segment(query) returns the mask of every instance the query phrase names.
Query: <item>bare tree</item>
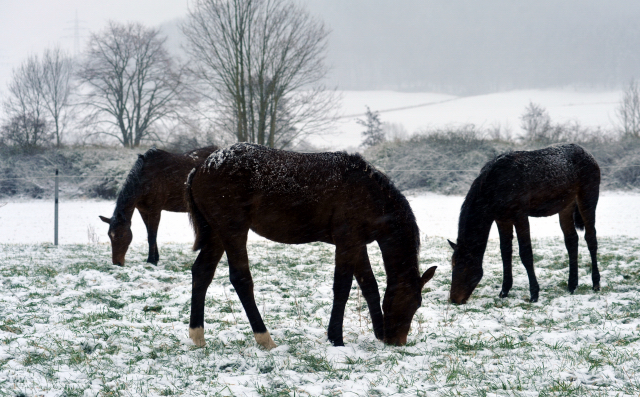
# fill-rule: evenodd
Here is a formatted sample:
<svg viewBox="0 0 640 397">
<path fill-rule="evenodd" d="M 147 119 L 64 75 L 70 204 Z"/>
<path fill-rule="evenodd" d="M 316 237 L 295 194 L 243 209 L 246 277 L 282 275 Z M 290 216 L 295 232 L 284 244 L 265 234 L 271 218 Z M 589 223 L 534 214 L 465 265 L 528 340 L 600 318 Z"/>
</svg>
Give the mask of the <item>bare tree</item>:
<svg viewBox="0 0 640 397">
<path fill-rule="evenodd" d="M 51 136 L 47 128 L 45 117 L 46 112 L 45 99 L 42 93 L 41 84 L 42 68 L 37 56 L 31 56 L 13 71 L 12 79 L 8 85 L 8 94 L 2 103 L 7 119 L 2 125 L 1 132 L 4 139 L 10 144 L 26 149 L 32 149 L 48 142 Z"/>
<path fill-rule="evenodd" d="M 165 38 L 161 37 L 158 30 L 145 27 L 137 23 L 122 24 L 111 21 L 107 28 L 101 32 L 91 35 L 90 41 L 78 74 L 81 82 L 85 85 L 87 92 L 83 102 L 90 110 L 87 122 L 96 128 L 96 133 L 114 137 L 126 147 L 138 147 L 143 140 L 158 136 L 155 128 L 160 121 L 176 114 L 181 98 L 182 80 L 176 66 L 164 46 Z"/>
<path fill-rule="evenodd" d="M 640 138 L 640 88 L 636 80 L 632 80 L 624 91 L 622 101 L 616 110 L 620 125 L 620 129 L 625 136 L 636 138 Z"/>
<path fill-rule="evenodd" d="M 313 18 L 295 2 L 288 0 L 196 0 L 182 29 L 188 40 L 188 51 L 193 61 L 192 70 L 200 83 L 200 91 L 215 107 L 219 128 L 235 136 L 238 141 L 247 141 L 280 148 L 294 145 L 305 136 L 325 131 L 335 120 L 337 98 L 334 91 L 327 90 L 320 82 L 327 72 L 324 62 L 328 33 L 322 22 Z"/>
<path fill-rule="evenodd" d="M 63 52 L 60 48 L 56 47 L 57 48 L 45 50 L 41 64 L 40 90 L 44 101 L 44 105 L 51 119 L 53 131 L 56 141 L 56 146 L 60 147 L 64 131 L 69 114 L 70 105 L 70 98 L 72 91 L 73 62 L 70 56 Z"/>
</svg>

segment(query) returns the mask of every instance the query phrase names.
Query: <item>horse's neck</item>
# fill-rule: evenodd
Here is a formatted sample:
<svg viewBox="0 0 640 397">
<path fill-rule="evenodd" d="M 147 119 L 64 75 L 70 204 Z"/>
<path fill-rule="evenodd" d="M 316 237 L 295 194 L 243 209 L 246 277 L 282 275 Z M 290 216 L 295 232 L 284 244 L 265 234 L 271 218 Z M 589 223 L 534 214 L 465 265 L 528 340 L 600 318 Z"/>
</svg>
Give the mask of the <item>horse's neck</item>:
<svg viewBox="0 0 640 397">
<path fill-rule="evenodd" d="M 467 207 L 460 217 L 457 244 L 463 244 L 471 250 L 471 252 L 482 255 L 486 248 L 487 242 L 493 221 L 492 217 L 488 212 L 486 207 L 480 200 L 473 200 Z"/>
<path fill-rule="evenodd" d="M 137 192 L 134 194 L 128 193 L 123 190 L 118 198 L 116 203 L 116 207 L 114 211 L 114 215 L 119 214 L 124 214 L 125 218 L 130 221 L 139 199 L 141 195 Z"/>
<path fill-rule="evenodd" d="M 419 278 L 418 267 L 418 248 L 406 239 L 401 239 L 390 237 L 378 239 L 378 242 L 384 262 L 385 270 L 387 274 L 387 282 L 398 282 L 415 279 Z"/>
<path fill-rule="evenodd" d="M 133 214 L 134 211 L 136 207 L 136 203 L 135 201 L 131 201 L 124 204 L 118 202 L 114 211 L 114 215 L 119 214 L 124 214 L 124 216 L 127 221 L 131 221 Z"/>
</svg>

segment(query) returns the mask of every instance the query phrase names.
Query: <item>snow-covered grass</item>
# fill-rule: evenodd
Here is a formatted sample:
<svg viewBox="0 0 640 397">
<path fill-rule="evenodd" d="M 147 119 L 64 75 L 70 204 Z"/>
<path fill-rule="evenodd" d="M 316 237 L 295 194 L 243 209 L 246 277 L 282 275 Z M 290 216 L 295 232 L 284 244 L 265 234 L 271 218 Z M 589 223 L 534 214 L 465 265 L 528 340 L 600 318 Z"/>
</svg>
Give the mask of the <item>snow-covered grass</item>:
<svg viewBox="0 0 640 397">
<path fill-rule="evenodd" d="M 514 287 L 508 299 L 497 299 L 503 273 L 497 241 L 490 240 L 485 259 L 485 276 L 467 305 L 455 306 L 447 302 L 451 274 L 449 264 L 450 250 L 445 239 L 434 236 L 423 241 L 420 269 L 438 264 L 436 275 L 424 290 L 422 307 L 414 318 L 407 347 L 389 347 L 374 339 L 366 305 L 354 282 L 345 317 L 345 347 L 331 347 L 325 335 L 332 304 L 333 246 L 322 244 L 290 246 L 263 241 L 251 241 L 248 248 L 258 306 L 278 347 L 268 353 L 256 347 L 246 316 L 229 281 L 226 260 L 221 261 L 206 299 L 205 324 L 206 348 L 196 348 L 188 338 L 191 280 L 189 269 L 195 257 L 186 244 L 163 245 L 161 263 L 156 267 L 146 264 L 146 245 L 133 245 L 126 268 L 109 265 L 109 245 L 0 245 L 0 395 L 51 396 L 288 395 L 549 396 L 637 396 L 640 392 L 640 239 L 626 237 L 600 238 L 601 292 L 592 292 L 586 246 L 580 245 L 580 285 L 574 296 L 567 293 L 568 261 L 563 241 L 555 237 L 534 240 L 534 253 L 541 290 L 539 303 L 529 304 L 527 276 L 517 257 L 514 261 Z M 376 244 L 369 246 L 371 261 L 382 290 L 386 280 Z"/>
</svg>

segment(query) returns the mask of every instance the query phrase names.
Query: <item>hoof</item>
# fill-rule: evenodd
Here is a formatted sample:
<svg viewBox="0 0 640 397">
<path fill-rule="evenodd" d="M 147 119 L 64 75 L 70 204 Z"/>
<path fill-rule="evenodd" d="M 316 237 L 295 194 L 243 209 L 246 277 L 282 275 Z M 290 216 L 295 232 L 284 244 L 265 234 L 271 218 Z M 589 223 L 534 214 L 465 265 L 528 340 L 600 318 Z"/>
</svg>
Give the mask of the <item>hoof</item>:
<svg viewBox="0 0 640 397">
<path fill-rule="evenodd" d="M 338 339 L 340 340 L 333 340 L 329 339 L 329 340 L 333 346 L 338 347 L 344 347 L 344 343 L 342 338 Z"/>
<path fill-rule="evenodd" d="M 192 340 L 196 346 L 200 347 L 204 347 L 206 344 L 204 336 L 204 329 L 203 327 L 200 327 L 196 328 L 190 328 L 189 331 L 189 335 Z"/>
<path fill-rule="evenodd" d="M 535 297 L 531 297 L 529 301 L 531 303 L 536 303 L 538 301 L 538 297 L 536 295 Z"/>
<path fill-rule="evenodd" d="M 596 291 L 600 291 L 600 285 L 598 284 L 594 285 L 593 286 L 593 290 Z"/>
<path fill-rule="evenodd" d="M 277 346 L 272 339 L 268 331 L 267 332 L 261 333 L 254 333 L 254 335 L 256 342 L 266 350 L 270 350 L 276 347 L 278 347 Z"/>
<path fill-rule="evenodd" d="M 503 289 L 499 294 L 499 298 L 504 298 L 508 297 L 508 292 L 509 294 L 508 290 L 506 293 Z"/>
</svg>

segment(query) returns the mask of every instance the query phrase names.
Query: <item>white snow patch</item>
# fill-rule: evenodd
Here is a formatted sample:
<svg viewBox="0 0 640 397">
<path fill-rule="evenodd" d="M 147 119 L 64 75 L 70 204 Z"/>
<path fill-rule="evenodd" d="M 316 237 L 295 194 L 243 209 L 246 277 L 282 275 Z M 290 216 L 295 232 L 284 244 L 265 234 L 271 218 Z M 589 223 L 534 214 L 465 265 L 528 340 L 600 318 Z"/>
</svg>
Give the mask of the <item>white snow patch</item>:
<svg viewBox="0 0 640 397">
<path fill-rule="evenodd" d="M 11 202 L 0 208 L 0 243 L 27 244 L 53 242 L 54 208 L 53 202 L 39 201 L 30 202 Z M 108 201 L 72 201 L 60 203 L 59 216 L 59 244 L 85 244 L 89 241 L 88 231 L 93 228 L 102 243 L 110 243 L 107 235 L 108 225 L 99 220 L 98 215 L 111 214 L 116 203 Z M 432 193 L 414 193 L 407 196 L 415 215 L 422 234 L 430 237 L 439 236 L 454 240 L 457 236 L 458 218 L 464 196 L 448 196 Z M 640 194 L 628 192 L 604 192 L 600 194 L 596 215 L 596 227 L 598 236 L 615 236 L 619 235 L 640 237 Z M 163 211 L 157 239 L 160 245 L 171 242 L 193 244 L 193 233 L 186 213 L 176 213 Z M 562 236 L 557 215 L 544 218 L 530 218 L 531 234 L 532 238 Z M 136 210 L 132 220 L 133 244 L 142 244 L 147 242 L 146 228 L 138 212 Z M 489 237 L 495 239 L 499 238 L 495 223 Z M 262 238 L 250 231 L 249 240 L 262 240 Z"/>
</svg>

